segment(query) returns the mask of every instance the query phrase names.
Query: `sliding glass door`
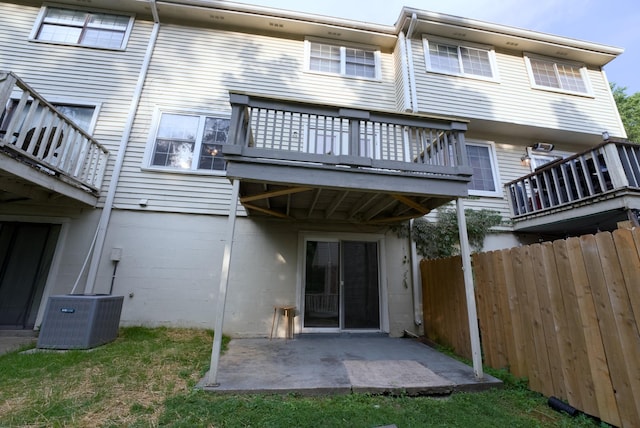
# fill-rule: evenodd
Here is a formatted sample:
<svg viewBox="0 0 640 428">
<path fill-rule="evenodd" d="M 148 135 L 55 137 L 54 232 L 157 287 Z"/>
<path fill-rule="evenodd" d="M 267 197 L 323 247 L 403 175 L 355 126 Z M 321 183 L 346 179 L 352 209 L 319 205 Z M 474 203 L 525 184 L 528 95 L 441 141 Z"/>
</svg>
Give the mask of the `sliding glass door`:
<svg viewBox="0 0 640 428">
<path fill-rule="evenodd" d="M 304 293 L 304 329 L 357 330 L 361 329 L 376 330 L 380 329 L 379 266 L 379 258 L 378 243 L 374 241 L 323 241 L 309 240 L 305 242 Z"/>
</svg>

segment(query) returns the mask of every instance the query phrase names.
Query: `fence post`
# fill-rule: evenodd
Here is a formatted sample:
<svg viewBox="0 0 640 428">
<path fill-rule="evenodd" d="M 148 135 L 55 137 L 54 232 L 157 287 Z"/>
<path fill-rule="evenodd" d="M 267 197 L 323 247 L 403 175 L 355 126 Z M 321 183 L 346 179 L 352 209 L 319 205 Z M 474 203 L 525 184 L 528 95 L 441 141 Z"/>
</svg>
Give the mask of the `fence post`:
<svg viewBox="0 0 640 428">
<path fill-rule="evenodd" d="M 483 379 L 483 373 L 477 312 L 472 271 L 470 249 L 468 239 L 466 221 L 464 209 L 464 201 L 459 197 L 456 201 L 460 244 L 460 250 L 462 261 L 462 265 L 465 288 L 471 346 L 473 367 L 475 375 L 477 379 Z"/>
</svg>

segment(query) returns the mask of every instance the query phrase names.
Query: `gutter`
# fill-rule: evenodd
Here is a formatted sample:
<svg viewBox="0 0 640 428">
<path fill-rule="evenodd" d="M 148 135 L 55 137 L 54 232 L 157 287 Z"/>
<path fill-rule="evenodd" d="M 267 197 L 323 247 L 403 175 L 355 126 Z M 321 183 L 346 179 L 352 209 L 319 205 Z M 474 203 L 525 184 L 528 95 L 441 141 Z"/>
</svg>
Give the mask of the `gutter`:
<svg viewBox="0 0 640 428">
<path fill-rule="evenodd" d="M 154 51 L 160 27 L 160 22 L 156 4 L 156 0 L 149 0 L 154 21 L 154 24 L 132 99 L 129 110 L 125 127 L 120 143 L 110 181 L 107 195 L 94 240 L 93 245 L 89 252 L 93 251 L 90 265 L 84 292 L 86 294 L 92 294 L 94 291 L 98 270 L 112 210 L 116 191 L 124 160 L 126 148 L 131 134 L 136 113 L 138 109 L 143 88 L 147 75 L 152 55 Z"/>
<path fill-rule="evenodd" d="M 312 23 L 328 25 L 379 33 L 392 36 L 396 36 L 397 32 L 394 26 L 346 19 L 306 13 L 255 5 L 236 3 L 231 1 L 209 0 L 160 0 L 159 3 L 186 6 L 202 7 L 203 8 L 224 10 L 232 12 L 246 13 L 254 15 L 259 15 L 276 18 L 290 19 Z"/>
<path fill-rule="evenodd" d="M 508 26 L 477 20 L 439 13 L 424 11 L 408 7 L 403 7 L 400 17 L 396 24 L 396 31 L 399 31 L 404 24 L 402 17 L 406 17 L 416 15 L 419 19 L 436 23 L 447 24 L 465 28 L 494 33 L 528 40 L 538 42 L 546 43 L 588 51 L 613 56 L 617 56 L 623 53 L 624 49 L 612 46 L 570 38 Z"/>
</svg>

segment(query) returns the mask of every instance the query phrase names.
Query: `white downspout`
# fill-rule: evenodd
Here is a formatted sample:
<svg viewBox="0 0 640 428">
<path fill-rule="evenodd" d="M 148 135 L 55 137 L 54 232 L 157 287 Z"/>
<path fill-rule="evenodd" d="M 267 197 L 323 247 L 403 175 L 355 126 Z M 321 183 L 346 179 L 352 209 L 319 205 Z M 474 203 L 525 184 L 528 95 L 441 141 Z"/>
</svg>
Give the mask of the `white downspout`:
<svg viewBox="0 0 640 428">
<path fill-rule="evenodd" d="M 414 322 L 416 326 L 421 326 L 423 322 L 422 288 L 421 276 L 420 274 L 419 267 L 420 259 L 418 258 L 416 242 L 412 238 L 412 232 L 414 221 L 412 218 L 409 223 L 410 256 L 411 258 L 411 273 L 413 292 L 414 318 Z"/>
<path fill-rule="evenodd" d="M 413 12 L 406 37 L 400 32 L 402 45 L 405 49 L 404 55 L 405 55 L 403 63 L 406 63 L 406 72 L 407 74 L 405 94 L 409 93 L 410 97 L 405 98 L 407 109 L 415 113 L 418 111 L 418 105 L 415 82 L 415 72 L 413 60 L 411 38 L 414 32 L 417 21 L 417 15 Z M 412 237 L 412 232 L 414 221 L 410 220 L 409 225 L 410 229 L 409 233 L 410 247 L 412 284 L 413 290 L 414 322 L 415 326 L 421 326 L 423 322 L 422 287 L 422 283 L 419 268 L 419 260 L 416 243 Z"/>
<path fill-rule="evenodd" d="M 406 38 L 406 49 L 408 69 L 408 81 L 410 86 L 412 111 L 415 113 L 419 111 L 418 99 L 417 96 L 415 78 L 415 70 L 414 66 L 412 48 L 412 44 L 411 39 L 413 35 L 417 21 L 417 14 L 413 12 L 407 33 Z"/>
<path fill-rule="evenodd" d="M 401 66 L 401 72 L 403 76 L 403 99 L 404 103 L 403 110 L 406 111 L 411 111 L 412 107 L 411 102 L 410 79 L 408 68 L 407 54 L 406 45 L 406 41 L 404 33 L 400 31 L 399 36 L 399 43 Z"/>
<path fill-rule="evenodd" d="M 88 251 L 93 252 L 86 283 L 84 293 L 89 294 L 93 293 L 95 286 L 100 261 L 103 251 L 104 243 L 115 197 L 116 190 L 123 164 L 126 149 L 132 130 L 135 117 L 139 104 L 143 88 L 158 35 L 160 26 L 160 22 L 155 0 L 149 0 L 154 20 L 154 24 L 145 55 L 141 68 L 130 106 L 124 132 L 121 139 L 117 155 L 109 184 L 109 187 L 102 213 L 98 224 L 97 235 L 94 246 Z"/>
</svg>

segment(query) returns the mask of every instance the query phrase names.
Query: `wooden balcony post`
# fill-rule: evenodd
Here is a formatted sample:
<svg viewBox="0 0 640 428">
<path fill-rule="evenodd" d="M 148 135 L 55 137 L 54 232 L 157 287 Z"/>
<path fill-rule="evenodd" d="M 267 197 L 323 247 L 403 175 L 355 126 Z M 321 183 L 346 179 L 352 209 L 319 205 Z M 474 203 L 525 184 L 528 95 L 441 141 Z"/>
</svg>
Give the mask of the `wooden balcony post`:
<svg viewBox="0 0 640 428">
<path fill-rule="evenodd" d="M 457 142 L 455 149 L 456 149 L 456 166 L 468 166 L 468 159 L 466 149 L 465 139 L 464 134 L 467 128 L 466 124 L 458 123 L 454 122 L 452 125 Z"/>
<path fill-rule="evenodd" d="M 617 146 L 615 143 L 608 143 L 603 148 L 605 164 L 613 185 L 613 189 L 621 188 L 629 186 L 629 181 L 625 173 L 619 154 Z"/>
<path fill-rule="evenodd" d="M 4 111 L 10 99 L 12 91 L 15 86 L 16 82 L 16 77 L 12 74 L 8 72 L 0 72 L 0 112 Z"/>
<path fill-rule="evenodd" d="M 229 130 L 228 141 L 239 149 L 244 145 L 248 131 L 248 120 L 247 115 L 248 111 L 249 97 L 245 95 L 230 93 L 230 101 L 232 108 L 231 120 Z"/>
<path fill-rule="evenodd" d="M 471 255 L 466 222 L 464 203 L 462 199 L 458 198 L 456 202 L 458 225 L 460 245 L 460 251 L 465 289 L 467 311 L 472 357 L 473 367 L 476 379 L 480 380 L 484 378 L 482 362 L 480 336 L 473 278 Z"/>
<path fill-rule="evenodd" d="M 230 210 L 228 218 L 228 226 L 226 235 L 219 286 L 216 303 L 216 319 L 214 329 L 214 339 L 212 345 L 212 349 L 210 363 L 210 368 L 206 380 L 206 386 L 215 387 L 220 386 L 217 380 L 222 341 L 224 316 L 231 264 L 231 260 L 235 230 L 237 210 L 239 199 L 240 180 L 232 180 L 232 194 L 230 204 Z"/>
<path fill-rule="evenodd" d="M 366 111 L 349 109 L 339 109 L 339 115 L 349 120 L 349 135 L 348 139 L 349 143 L 349 151 L 348 155 L 353 156 L 361 156 L 360 152 L 360 121 L 370 119 L 370 113 Z"/>
<path fill-rule="evenodd" d="M 451 122 L 451 128 L 452 134 L 456 140 L 454 148 L 455 152 L 455 158 L 456 166 L 468 166 L 468 161 L 465 142 L 464 134 L 467 129 L 467 124 L 462 122 Z"/>
</svg>

